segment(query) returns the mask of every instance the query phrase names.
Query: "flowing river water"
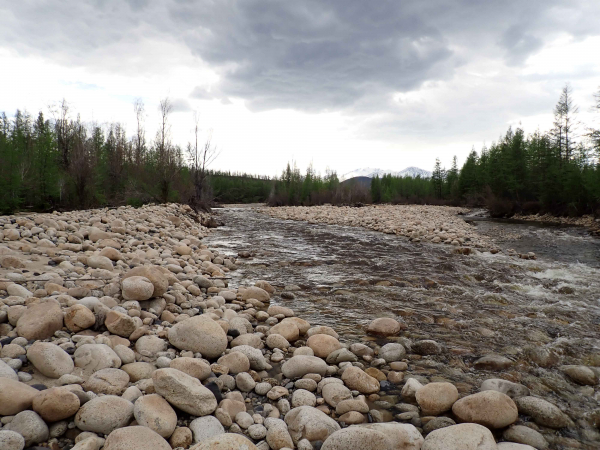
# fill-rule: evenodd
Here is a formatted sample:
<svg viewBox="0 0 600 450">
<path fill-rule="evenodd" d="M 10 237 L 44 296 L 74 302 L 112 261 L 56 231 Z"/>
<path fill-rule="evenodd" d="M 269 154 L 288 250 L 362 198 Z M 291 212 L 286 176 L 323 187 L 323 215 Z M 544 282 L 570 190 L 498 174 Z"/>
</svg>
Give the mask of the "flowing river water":
<svg viewBox="0 0 600 450">
<path fill-rule="evenodd" d="M 365 332 L 366 325 L 374 318 L 388 316 L 404 321 L 408 327 L 401 337 L 389 339 L 404 342 L 432 338 L 444 347 L 442 354 L 423 358 L 415 356 L 406 375 L 429 381 L 451 380 L 463 394 L 475 392 L 485 378 L 504 378 L 526 385 L 534 395 L 542 396 L 578 417 L 577 429 L 558 432 L 562 437 L 590 445 L 600 438 L 594 423 L 600 423 L 600 392 L 592 387 L 575 385 L 559 370 L 560 365 L 569 364 L 600 366 L 600 240 L 592 237 L 581 228 L 478 220 L 472 222 L 481 233 L 494 238 L 502 253 L 476 252 L 469 255 L 455 254 L 452 246 L 410 242 L 406 238 L 358 228 L 275 219 L 248 207 L 227 207 L 217 212 L 225 224 L 203 240 L 208 246 L 228 255 L 248 250 L 254 256 L 244 260 L 237 271 L 231 272 L 230 284 L 236 286 L 264 279 L 279 289 L 271 302 L 289 307 L 313 325 L 330 325 L 340 334 L 340 341 L 348 343 L 372 340 Z M 512 360 L 512 366 L 502 371 L 475 370 L 474 361 L 488 354 L 500 354 Z M 537 260 L 526 260 L 507 255 L 510 248 L 519 253 L 536 252 Z"/>
</svg>

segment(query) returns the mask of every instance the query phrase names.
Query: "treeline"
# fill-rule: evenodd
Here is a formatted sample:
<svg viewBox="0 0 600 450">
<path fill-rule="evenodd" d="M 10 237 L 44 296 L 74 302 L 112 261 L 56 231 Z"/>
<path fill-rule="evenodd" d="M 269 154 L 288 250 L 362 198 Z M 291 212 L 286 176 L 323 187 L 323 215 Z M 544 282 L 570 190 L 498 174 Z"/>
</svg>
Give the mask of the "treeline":
<svg viewBox="0 0 600 450">
<path fill-rule="evenodd" d="M 306 172 L 303 176 L 295 163 L 289 164 L 279 178 L 274 180 L 273 188 L 268 198 L 269 206 L 302 205 L 307 206 L 320 205 L 328 203 L 337 205 L 342 204 L 350 204 L 370 202 L 369 188 L 359 183 L 341 184 L 336 172 L 328 169 L 323 177 L 313 169 L 312 164 L 308 167 Z"/>
<path fill-rule="evenodd" d="M 210 200 L 207 166 L 216 154 L 209 140 L 198 146 L 198 124 L 196 120 L 196 140 L 185 148 L 172 144 L 169 119 L 172 106 L 167 98 L 160 102 L 160 124 L 155 137 L 150 143 L 146 137 L 144 119 L 144 105 L 138 101 L 134 106 L 137 123 L 136 134 L 129 139 L 122 124 L 115 123 L 104 126 L 84 123 L 79 116 L 73 118 L 65 101 L 54 111 L 52 121 L 41 112 L 35 117 L 19 110 L 10 120 L 4 112 L 0 118 L 0 212 L 7 213 L 27 209 L 43 211 L 59 208 L 86 208 L 100 206 L 129 204 L 138 205 L 149 202 L 184 202 L 197 207 L 206 207 Z"/>
</svg>

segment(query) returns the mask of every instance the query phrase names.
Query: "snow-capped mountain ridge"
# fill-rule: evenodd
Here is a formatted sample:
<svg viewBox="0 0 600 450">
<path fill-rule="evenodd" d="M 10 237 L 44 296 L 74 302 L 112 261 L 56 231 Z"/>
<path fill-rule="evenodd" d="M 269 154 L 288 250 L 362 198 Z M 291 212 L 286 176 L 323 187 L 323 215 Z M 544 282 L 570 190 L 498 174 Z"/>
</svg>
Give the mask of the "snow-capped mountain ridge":
<svg viewBox="0 0 600 450">
<path fill-rule="evenodd" d="M 346 173 L 341 176 L 341 181 L 356 177 L 365 177 L 372 178 L 378 175 L 380 177 L 386 174 L 390 174 L 394 176 L 406 176 L 415 177 L 420 175 L 422 177 L 431 177 L 431 172 L 420 168 L 411 166 L 406 168 L 401 171 L 396 171 L 386 170 L 374 168 L 365 168 L 357 169 L 351 172 Z"/>
</svg>

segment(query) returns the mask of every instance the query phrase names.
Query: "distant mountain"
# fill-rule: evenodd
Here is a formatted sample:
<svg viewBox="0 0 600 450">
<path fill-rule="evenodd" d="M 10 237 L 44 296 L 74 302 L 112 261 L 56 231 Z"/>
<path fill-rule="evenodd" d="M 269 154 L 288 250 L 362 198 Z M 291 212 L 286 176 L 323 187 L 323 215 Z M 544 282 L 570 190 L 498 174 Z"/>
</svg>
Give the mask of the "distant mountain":
<svg viewBox="0 0 600 450">
<path fill-rule="evenodd" d="M 420 175 L 421 177 L 426 178 L 431 177 L 431 172 L 417 167 L 409 167 L 397 172 L 393 171 L 373 168 L 367 168 L 357 169 L 351 172 L 342 175 L 339 180 L 343 181 L 357 177 L 361 177 L 372 178 L 378 175 L 381 177 L 385 174 L 390 174 L 394 176 L 406 176 L 415 177 Z"/>
</svg>

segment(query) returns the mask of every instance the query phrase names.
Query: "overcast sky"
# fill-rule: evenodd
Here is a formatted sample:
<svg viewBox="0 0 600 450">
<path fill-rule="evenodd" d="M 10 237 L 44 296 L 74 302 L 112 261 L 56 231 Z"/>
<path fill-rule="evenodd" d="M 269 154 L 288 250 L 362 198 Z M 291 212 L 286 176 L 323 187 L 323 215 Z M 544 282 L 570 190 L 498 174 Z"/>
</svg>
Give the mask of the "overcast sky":
<svg viewBox="0 0 600 450">
<path fill-rule="evenodd" d="M 522 123 L 527 132 L 550 128 L 553 108 L 566 81 L 571 84 L 584 121 L 590 121 L 593 96 L 600 85 L 600 0 L 417 0 L 411 1 L 389 0 L 188 0 L 22 0 L 0 2 L 0 110 L 12 115 L 17 108 L 36 113 L 65 98 L 83 120 L 104 123 L 115 121 L 125 123 L 132 134 L 135 118 L 132 103 L 140 97 L 146 105 L 146 126 L 151 139 L 158 121 L 158 102 L 167 95 L 174 103 L 172 139 L 184 145 L 191 137 L 193 111 L 197 109 L 204 134 L 211 128 L 221 154 L 214 168 L 277 175 L 292 158 L 303 168 L 312 161 L 316 170 L 335 169 L 341 174 L 364 166 L 393 170 L 415 165 L 430 171 L 437 155 L 447 167 L 456 153 L 461 163 L 472 148 L 495 140 L 511 125 Z"/>
</svg>

